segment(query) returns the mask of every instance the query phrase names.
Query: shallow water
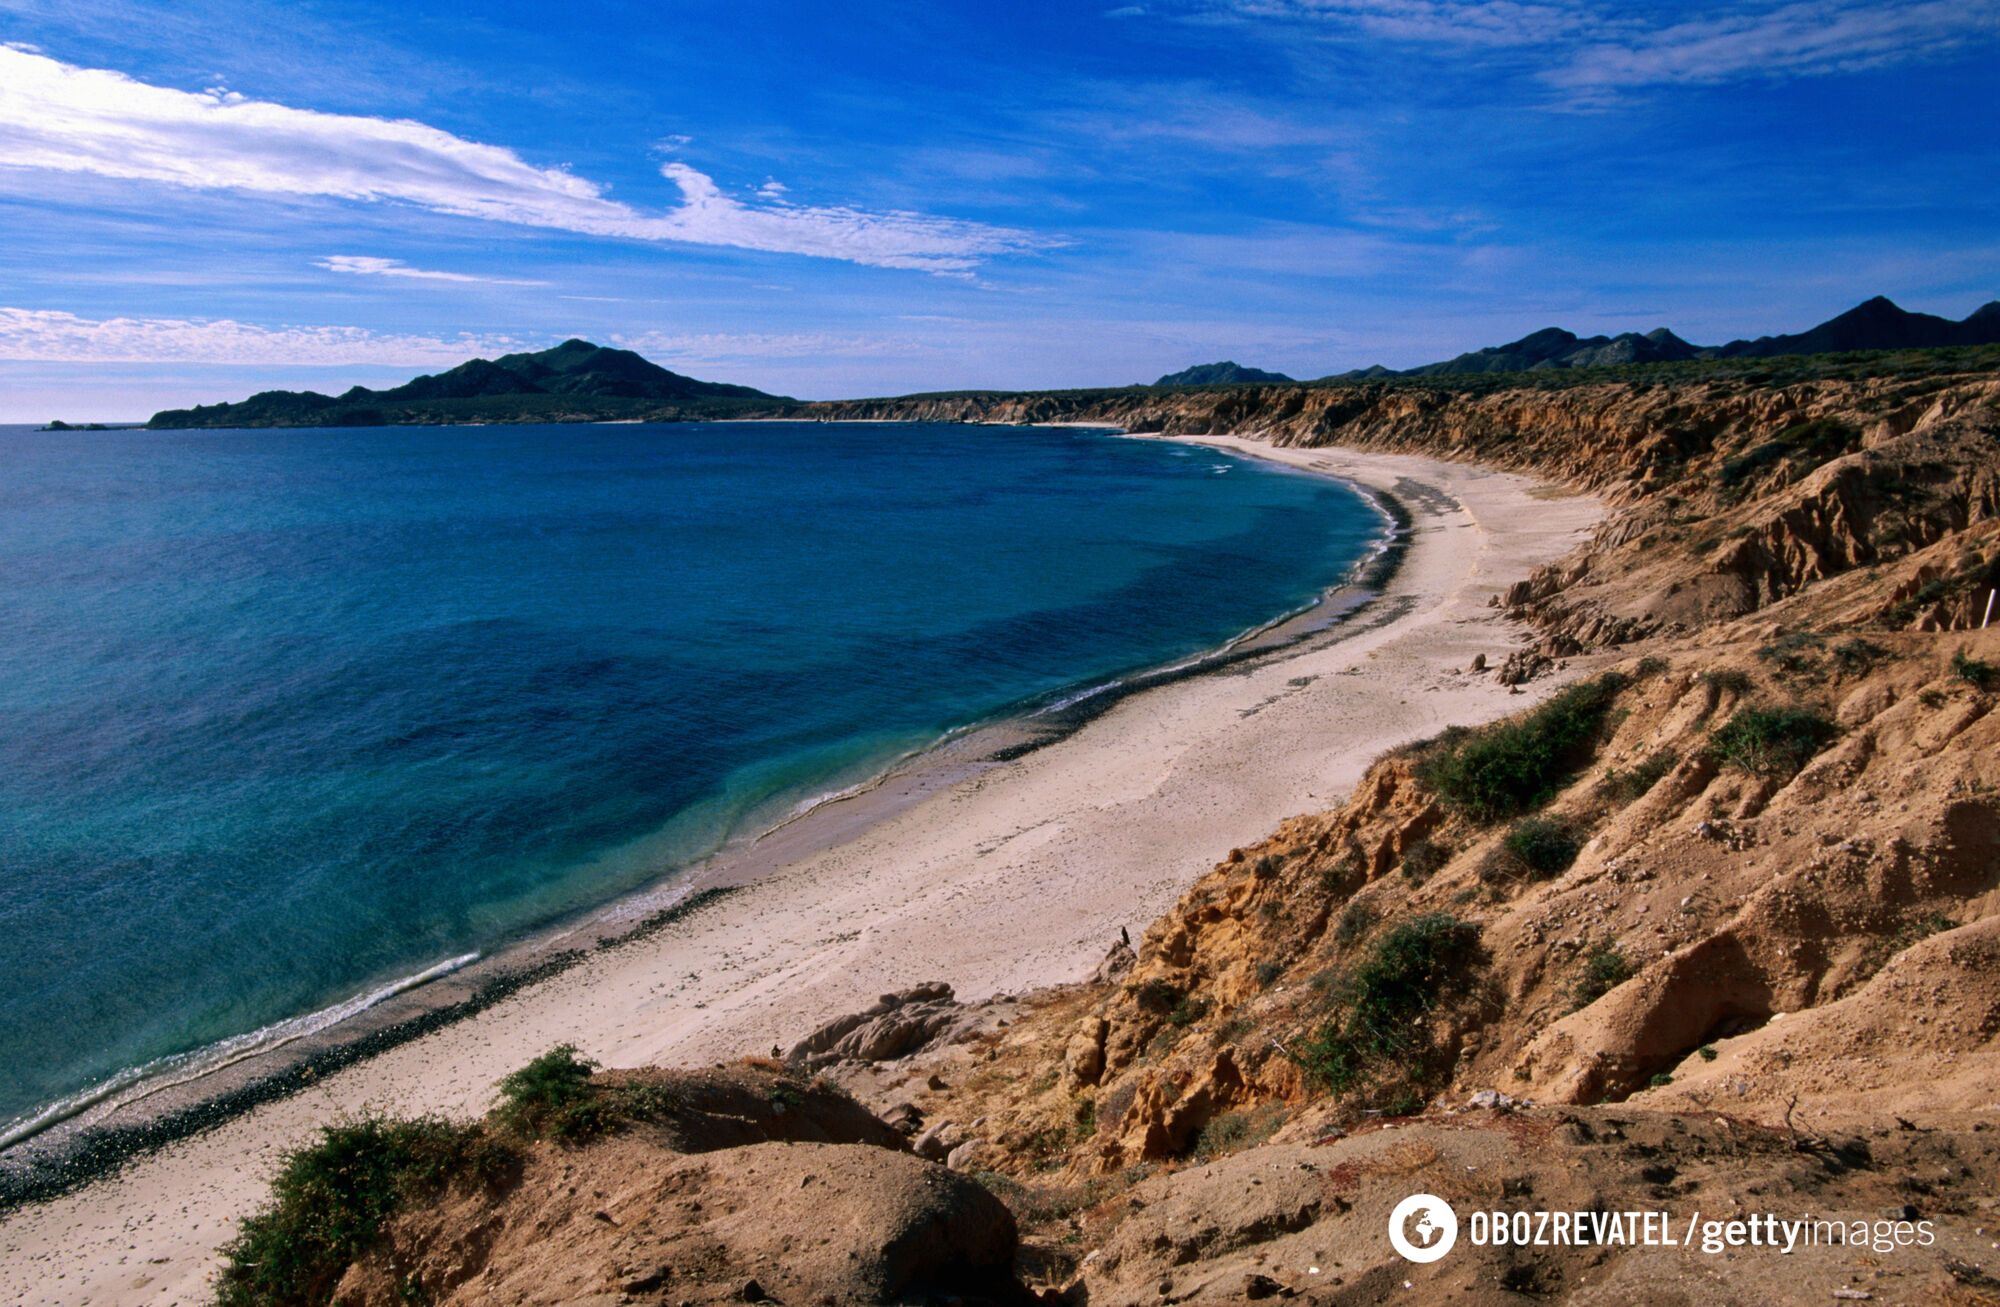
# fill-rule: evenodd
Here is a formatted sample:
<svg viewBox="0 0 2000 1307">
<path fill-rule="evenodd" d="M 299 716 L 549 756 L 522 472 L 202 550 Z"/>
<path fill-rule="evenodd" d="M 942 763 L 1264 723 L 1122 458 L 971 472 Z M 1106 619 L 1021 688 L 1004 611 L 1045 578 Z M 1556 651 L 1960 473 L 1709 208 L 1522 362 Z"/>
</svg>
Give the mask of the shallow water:
<svg viewBox="0 0 2000 1307">
<path fill-rule="evenodd" d="M 955 729 L 1214 646 L 1313 598 L 1355 564 L 1380 528 L 1374 512 L 1345 486 L 1206 451 L 1072 430 L 807 424 L 701 425 L 0 434 L 0 993 L 0 1123 L 131 1068 L 330 1006 L 629 890 Z"/>
</svg>

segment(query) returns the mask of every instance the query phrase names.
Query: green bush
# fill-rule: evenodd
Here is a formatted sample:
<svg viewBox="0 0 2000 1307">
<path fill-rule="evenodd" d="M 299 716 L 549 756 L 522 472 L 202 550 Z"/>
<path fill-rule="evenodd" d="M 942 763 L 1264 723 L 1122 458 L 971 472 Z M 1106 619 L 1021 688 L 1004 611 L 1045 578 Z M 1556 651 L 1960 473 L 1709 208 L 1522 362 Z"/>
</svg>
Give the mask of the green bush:
<svg viewBox="0 0 2000 1307">
<path fill-rule="evenodd" d="M 1571 867 L 1580 850 L 1580 843 L 1570 827 L 1561 821 L 1540 817 L 1530 817 L 1517 822 L 1503 838 L 1503 848 L 1533 875 L 1539 878 L 1556 876 Z"/>
<path fill-rule="evenodd" d="M 1722 726 L 1710 734 L 1710 749 L 1721 761 L 1761 776 L 1788 776 L 1794 774 L 1839 734 L 1837 726 L 1809 708 L 1741 708 Z"/>
<path fill-rule="evenodd" d="M 1419 776 L 1449 804 L 1476 821 L 1491 822 L 1534 809 L 1554 795 L 1587 754 L 1611 704 L 1626 682 L 1618 673 L 1610 673 L 1568 688 L 1525 716 L 1472 732 L 1450 743 L 1437 745 L 1419 764 Z"/>
<path fill-rule="evenodd" d="M 1954 675 L 1980 689 L 1990 688 L 2000 676 L 2000 671 L 1993 664 L 1969 657 L 1964 650 L 1955 651 L 1951 666 Z"/>
<path fill-rule="evenodd" d="M 1586 1007 L 1635 974 L 1635 970 L 1615 945 L 1604 945 L 1595 948 L 1586 956 L 1581 970 L 1571 987 L 1572 1010 L 1577 1010 Z"/>
<path fill-rule="evenodd" d="M 589 1084 L 595 1064 L 579 1058 L 575 1046 L 564 1044 L 550 1050 L 500 1081 L 497 1119 L 511 1132 L 528 1139 L 548 1137 L 571 1143 L 601 1134 L 612 1125 L 613 1115 Z"/>
<path fill-rule="evenodd" d="M 1336 1096 L 1348 1093 L 1380 1069 L 1392 1066 L 1415 1082 L 1434 1069 L 1436 1051 L 1424 1023 L 1429 1013 L 1470 990 L 1480 958 L 1479 927 L 1444 913 L 1428 913 L 1393 927 L 1376 942 L 1367 955 L 1331 985 L 1335 1010 L 1310 1037 L 1301 1043 L 1297 1056 L 1307 1074 Z"/>
<path fill-rule="evenodd" d="M 374 1243 L 387 1221 L 403 1203 L 436 1192 L 459 1175 L 492 1183 L 514 1165 L 514 1155 L 485 1137 L 481 1129 L 432 1119 L 411 1121 L 367 1120 L 323 1128 L 319 1140 L 288 1155 L 273 1185 L 268 1206 L 243 1221 L 236 1239 L 224 1248 L 216 1300 L 221 1307 L 258 1307 L 329 1302 L 347 1266 Z"/>
</svg>

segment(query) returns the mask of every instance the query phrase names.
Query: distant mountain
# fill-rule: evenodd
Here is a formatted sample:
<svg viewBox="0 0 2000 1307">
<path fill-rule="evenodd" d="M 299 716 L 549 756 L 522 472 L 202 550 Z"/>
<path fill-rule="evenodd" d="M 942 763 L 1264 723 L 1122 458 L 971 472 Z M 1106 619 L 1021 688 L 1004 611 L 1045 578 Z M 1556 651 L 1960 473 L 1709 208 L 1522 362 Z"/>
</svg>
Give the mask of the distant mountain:
<svg viewBox="0 0 2000 1307">
<path fill-rule="evenodd" d="M 789 402 L 748 387 L 701 381 L 666 370 L 633 352 L 572 339 L 549 350 L 469 361 L 440 374 L 420 376 L 402 385 L 381 391 L 356 386 L 336 397 L 312 392 L 268 391 L 241 401 L 159 412 L 148 422 L 148 428 L 314 426 L 594 420 L 644 417 L 689 418 L 723 415 L 749 407 Z"/>
<path fill-rule="evenodd" d="M 1877 296 L 1803 333 L 1731 342 L 1714 352 L 1721 357 L 1760 357 L 1883 349 L 1933 348 L 2000 343 L 2000 301 L 1989 302 L 1960 322 L 1933 315 L 1907 312 L 1885 297 Z"/>
<path fill-rule="evenodd" d="M 1990 302 L 1959 323 L 1932 315 L 1908 312 L 1879 295 L 1808 331 L 1706 347 L 1693 345 L 1663 327 L 1641 334 L 1581 337 L 1560 328 L 1547 328 L 1511 342 L 1398 372 L 1378 366 L 1346 372 L 1329 379 L 1354 380 L 1396 376 L 1425 376 L 1579 368 L 1706 358 L 1731 358 L 2000 344 L 2000 301 Z"/>
<path fill-rule="evenodd" d="M 1239 383 L 1284 383 L 1295 379 L 1283 374 L 1239 365 L 1231 360 L 1193 366 L 1161 377 L 1153 385 L 1160 386 L 1232 384 Z"/>
</svg>

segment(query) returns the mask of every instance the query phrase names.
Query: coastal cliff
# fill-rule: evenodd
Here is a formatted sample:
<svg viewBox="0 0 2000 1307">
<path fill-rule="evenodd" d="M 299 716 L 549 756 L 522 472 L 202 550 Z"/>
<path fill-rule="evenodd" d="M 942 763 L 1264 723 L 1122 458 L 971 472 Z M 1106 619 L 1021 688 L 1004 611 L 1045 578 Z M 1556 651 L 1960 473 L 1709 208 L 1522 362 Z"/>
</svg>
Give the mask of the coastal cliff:
<svg viewBox="0 0 2000 1307">
<path fill-rule="evenodd" d="M 580 1067 L 564 1082 L 588 1129 L 494 1117 L 474 1130 L 505 1145 L 505 1165 L 426 1169 L 352 1246 L 323 1250 L 320 1270 L 353 1301 L 470 1302 L 544 1281 L 629 1302 L 924 1298 L 1108 1303 L 1385 1300 L 1412 1271 L 1379 1237 L 1393 1202 L 1420 1189 L 1472 1208 L 1766 1210 L 1931 1223 L 1937 1243 L 1892 1260 L 1842 1245 L 1729 1263 L 1729 1288 L 1744 1302 L 1873 1295 L 1974 1303 L 2000 1291 L 1983 1235 L 2000 1169 L 1991 1086 L 2000 1080 L 2000 716 L 2000 630 L 1980 628 L 2000 576 L 2000 376 L 1990 367 L 1892 375 L 1432 388 L 1247 386 L 1159 395 L 933 397 L 814 407 L 825 418 L 1106 423 L 1137 432 L 1253 434 L 1278 445 L 1386 450 L 1520 470 L 1595 493 L 1615 509 L 1576 551 L 1494 592 L 1491 603 L 1534 634 L 1502 662 L 1465 669 L 1508 686 L 1568 673 L 1569 687 L 1497 725 L 1450 730 L 1377 759 L 1346 800 L 1287 820 L 1264 841 L 1225 851 L 1173 908 L 1077 983 L 999 1002 L 962 1004 L 941 984 L 903 991 L 737 1070 L 755 1104 L 842 1116 L 849 1094 L 891 1129 L 784 1152 L 806 1136 L 761 1126 L 705 1151 L 651 1133 L 695 1092 L 668 1077 L 654 1096 Z M 1629 1248 L 1465 1248 L 1427 1274 L 1426 1289 L 1470 1302 L 1689 1300 L 1712 1289 L 1714 1268 Z M 258 1246 L 246 1234 L 225 1282 L 254 1302 Z M 1010 1210 L 985 1218 L 970 1177 Z M 866 1250 L 924 1248 L 894 1266 Z M 827 1195 L 807 1218 L 797 1193 Z"/>
</svg>

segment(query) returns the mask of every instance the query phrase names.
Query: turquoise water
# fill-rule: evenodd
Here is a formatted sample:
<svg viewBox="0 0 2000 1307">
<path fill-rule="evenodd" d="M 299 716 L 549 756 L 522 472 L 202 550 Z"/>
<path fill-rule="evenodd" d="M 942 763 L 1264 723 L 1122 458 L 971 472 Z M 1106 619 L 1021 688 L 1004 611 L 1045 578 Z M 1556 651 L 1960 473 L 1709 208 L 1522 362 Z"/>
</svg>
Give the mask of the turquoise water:
<svg viewBox="0 0 2000 1307">
<path fill-rule="evenodd" d="M 0 1014 L 0 1123 L 138 1066 L 314 1011 L 613 897 L 951 730 L 1217 645 L 1312 598 L 1362 556 L 1380 523 L 1348 488 L 1202 450 L 1056 429 L 763 424 L 55 434 L 0 429 Z"/>
</svg>

